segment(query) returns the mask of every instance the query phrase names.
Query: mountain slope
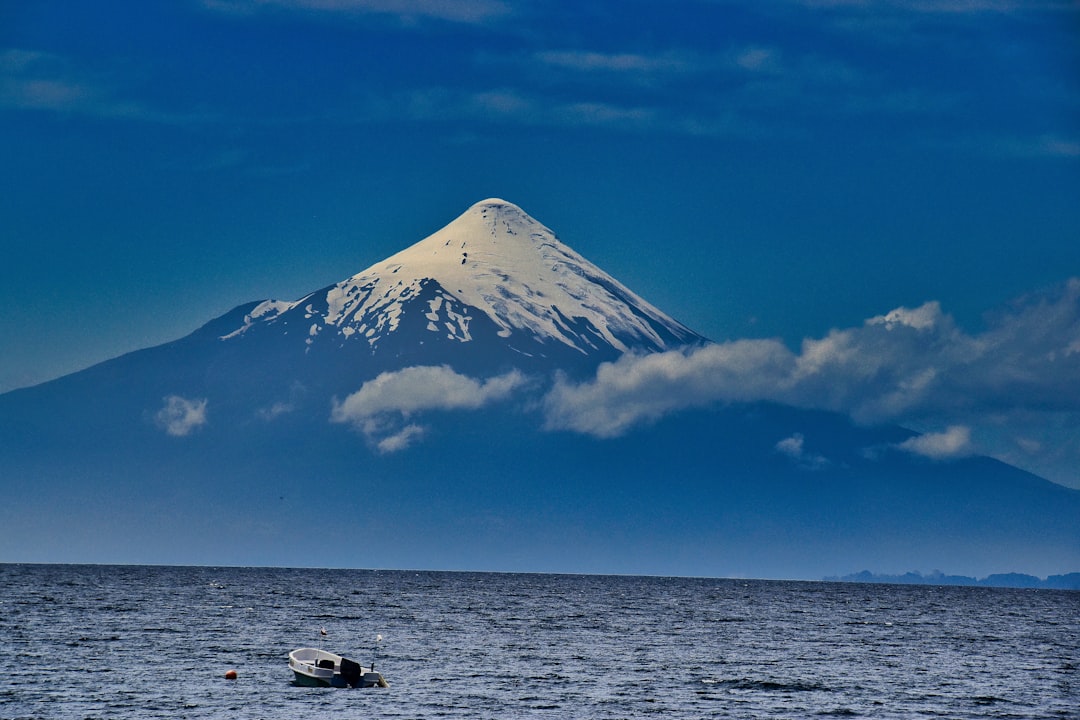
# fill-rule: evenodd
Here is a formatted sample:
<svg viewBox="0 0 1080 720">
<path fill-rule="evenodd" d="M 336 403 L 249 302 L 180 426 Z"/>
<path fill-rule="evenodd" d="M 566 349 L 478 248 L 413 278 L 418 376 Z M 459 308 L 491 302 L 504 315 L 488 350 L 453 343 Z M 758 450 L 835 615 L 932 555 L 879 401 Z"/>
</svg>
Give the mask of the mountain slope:
<svg viewBox="0 0 1080 720">
<path fill-rule="evenodd" d="M 650 352 L 708 341 L 652 306 L 556 238 L 555 234 L 512 203 L 493 198 L 476 204 L 438 232 L 347 279 L 290 302 L 267 300 L 241 305 L 185 337 L 163 345 L 131 353 L 37 387 L 18 390 L 5 396 L 10 412 L 0 411 L 0 431 L 8 419 L 16 424 L 8 435 L 25 435 L 29 427 L 55 428 L 65 411 L 52 407 L 97 406 L 100 420 L 83 429 L 92 435 L 107 426 L 143 431 L 166 397 L 204 398 L 221 424 L 238 425 L 284 408 L 322 422 L 327 418 L 332 398 L 352 393 L 380 373 L 417 365 L 445 365 L 470 376 L 487 377 L 515 369 L 543 377 L 558 371 L 583 377 L 627 351 Z"/>
</svg>

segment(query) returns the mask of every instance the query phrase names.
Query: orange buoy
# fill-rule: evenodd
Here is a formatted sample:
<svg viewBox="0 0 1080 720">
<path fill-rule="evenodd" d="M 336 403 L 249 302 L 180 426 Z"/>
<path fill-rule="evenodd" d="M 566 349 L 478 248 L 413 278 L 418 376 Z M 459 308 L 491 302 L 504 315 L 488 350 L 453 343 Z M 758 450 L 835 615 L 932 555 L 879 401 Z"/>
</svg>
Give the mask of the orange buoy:
<svg viewBox="0 0 1080 720">
<path fill-rule="evenodd" d="M 226 680 L 236 680 L 238 676 L 237 670 L 231 669 L 227 671 L 224 676 Z"/>
</svg>

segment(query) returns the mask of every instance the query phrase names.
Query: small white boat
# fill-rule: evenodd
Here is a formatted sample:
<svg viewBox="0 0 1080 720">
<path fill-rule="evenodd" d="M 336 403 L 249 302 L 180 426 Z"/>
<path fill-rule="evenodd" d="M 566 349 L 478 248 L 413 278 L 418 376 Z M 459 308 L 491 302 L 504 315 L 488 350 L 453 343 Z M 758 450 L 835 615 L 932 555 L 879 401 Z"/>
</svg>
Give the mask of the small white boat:
<svg viewBox="0 0 1080 720">
<path fill-rule="evenodd" d="M 371 668 L 365 668 L 358 663 L 331 652 L 314 648 L 307 647 L 297 649 L 289 653 L 289 665 L 295 675 L 296 685 L 328 687 L 389 687 L 387 682 L 380 673 Z"/>
</svg>

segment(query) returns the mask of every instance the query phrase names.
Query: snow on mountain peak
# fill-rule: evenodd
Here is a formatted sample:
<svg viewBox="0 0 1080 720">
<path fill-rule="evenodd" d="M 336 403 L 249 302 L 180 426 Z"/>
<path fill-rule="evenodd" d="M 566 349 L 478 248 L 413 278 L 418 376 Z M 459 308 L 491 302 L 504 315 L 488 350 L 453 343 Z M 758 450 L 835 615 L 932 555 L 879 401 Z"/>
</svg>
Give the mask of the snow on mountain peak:
<svg viewBox="0 0 1080 720">
<path fill-rule="evenodd" d="M 405 313 L 423 313 L 428 331 L 463 343 L 473 339 L 470 327 L 477 311 L 496 325 L 499 337 L 561 343 L 589 356 L 596 350 L 625 352 L 633 348 L 661 349 L 702 340 L 699 336 L 656 309 L 563 243 L 547 228 L 514 204 L 494 197 L 475 203 L 456 219 L 426 238 L 342 282 L 297 301 L 289 311 L 277 304 L 253 310 L 238 335 L 262 318 L 269 321 L 301 309 L 306 322 L 310 321 L 307 343 L 311 346 L 324 333 L 366 340 L 372 348 L 398 328 Z"/>
<path fill-rule="evenodd" d="M 500 198 L 489 198 L 474 204 L 470 209 L 471 210 L 488 206 L 508 206 L 522 213 L 521 208 L 507 201 Z"/>
</svg>

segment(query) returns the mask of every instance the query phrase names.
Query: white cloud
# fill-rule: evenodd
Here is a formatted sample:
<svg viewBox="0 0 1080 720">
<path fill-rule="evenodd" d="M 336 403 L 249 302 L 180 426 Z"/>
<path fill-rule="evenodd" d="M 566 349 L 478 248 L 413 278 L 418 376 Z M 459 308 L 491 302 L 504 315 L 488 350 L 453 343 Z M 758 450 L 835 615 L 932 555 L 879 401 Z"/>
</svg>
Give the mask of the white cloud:
<svg viewBox="0 0 1080 720">
<path fill-rule="evenodd" d="M 206 398 L 192 399 L 187 399 L 177 395 L 171 395 L 163 398 L 164 404 L 154 417 L 158 426 L 168 434 L 175 437 L 182 437 L 186 436 L 207 423 L 207 408 L 208 402 Z"/>
<path fill-rule="evenodd" d="M 778 442 L 775 447 L 777 451 L 790 457 L 797 458 L 803 455 L 804 437 L 801 433 L 796 433 L 792 436 L 784 439 Z"/>
<path fill-rule="evenodd" d="M 334 400 L 331 415 L 332 422 L 350 424 L 383 452 L 402 450 L 424 434 L 423 426 L 404 422 L 417 413 L 435 410 L 475 410 L 506 398 L 525 383 L 525 376 L 517 370 L 482 381 L 457 373 L 447 366 L 417 366 L 381 374 L 341 401 Z"/>
<path fill-rule="evenodd" d="M 1072 279 L 1055 290 L 1022 298 L 990 317 L 982 333 L 964 333 L 935 301 L 915 308 L 900 308 L 866 320 L 862 326 L 832 331 L 822 338 L 804 340 L 797 354 L 776 340 L 743 340 L 640 357 L 630 355 L 600 367 L 595 378 L 586 382 L 557 381 L 543 403 L 547 427 L 610 437 L 682 409 L 734 402 L 762 400 L 845 413 L 862 423 L 897 423 L 928 430 L 927 434 L 908 443 L 903 449 L 938 458 L 974 452 L 1003 456 L 1003 447 L 1029 448 L 1047 440 L 1038 435 L 1038 427 L 1075 426 L 1080 419 L 1080 281 Z M 793 442 L 777 449 L 794 450 Z M 1080 464 L 1080 449 L 1073 463 Z"/>
<path fill-rule="evenodd" d="M 414 441 L 419 439 L 424 435 L 425 431 L 423 427 L 413 424 L 408 424 L 395 433 L 379 440 L 375 444 L 378 451 L 385 454 L 399 451 L 408 448 Z"/>
<path fill-rule="evenodd" d="M 781 440 L 774 446 L 777 452 L 787 456 L 799 466 L 808 469 L 814 470 L 822 468 L 829 464 L 828 459 L 821 455 L 807 451 L 805 447 L 805 437 L 800 433 L 795 433 L 791 436 Z"/>
<path fill-rule="evenodd" d="M 482 382 L 456 372 L 447 366 L 416 366 L 393 372 L 387 372 L 366 383 L 356 392 L 351 394 L 333 407 L 333 419 L 337 422 L 353 421 L 358 418 L 372 417 L 387 412 L 397 412 L 406 415 L 425 410 L 476 409 L 492 401 L 503 399 L 512 390 L 523 383 L 524 377 L 520 372 L 514 371 Z"/>
<path fill-rule="evenodd" d="M 919 330 L 929 330 L 942 323 L 944 318 L 938 302 L 928 302 L 918 308 L 912 309 L 902 307 L 895 309 L 884 315 L 872 318 L 866 323 L 884 325 L 888 330 L 900 326 L 910 327 Z"/>
<path fill-rule="evenodd" d="M 560 377 L 543 402 L 547 429 L 567 429 L 603 437 L 618 436 L 637 423 L 656 419 L 683 408 L 706 406 L 719 401 L 755 400 L 774 395 L 779 385 L 792 375 L 794 357 L 780 342 L 773 340 L 745 340 L 722 344 L 715 344 L 688 351 L 675 351 L 638 356 L 627 355 L 615 362 L 602 364 L 592 382 L 577 384 Z"/>
<path fill-rule="evenodd" d="M 897 445 L 899 449 L 933 459 L 939 460 L 966 456 L 973 453 L 970 428 L 963 426 L 951 426 L 942 432 L 922 434 L 911 438 Z"/>
</svg>

